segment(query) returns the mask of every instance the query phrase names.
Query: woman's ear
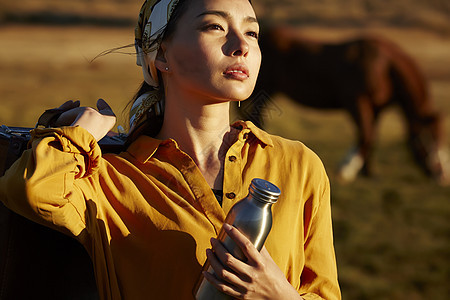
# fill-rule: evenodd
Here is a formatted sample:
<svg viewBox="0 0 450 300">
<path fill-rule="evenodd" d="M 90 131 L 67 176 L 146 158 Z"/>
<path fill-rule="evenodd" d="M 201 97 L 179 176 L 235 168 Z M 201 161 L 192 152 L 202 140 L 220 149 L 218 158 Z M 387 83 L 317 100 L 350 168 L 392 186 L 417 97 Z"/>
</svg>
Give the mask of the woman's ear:
<svg viewBox="0 0 450 300">
<path fill-rule="evenodd" d="M 167 54 L 165 42 L 163 42 L 160 47 L 157 53 L 155 60 L 155 67 L 161 72 L 168 72 L 169 68 L 169 64 L 166 58 L 166 52 Z"/>
</svg>

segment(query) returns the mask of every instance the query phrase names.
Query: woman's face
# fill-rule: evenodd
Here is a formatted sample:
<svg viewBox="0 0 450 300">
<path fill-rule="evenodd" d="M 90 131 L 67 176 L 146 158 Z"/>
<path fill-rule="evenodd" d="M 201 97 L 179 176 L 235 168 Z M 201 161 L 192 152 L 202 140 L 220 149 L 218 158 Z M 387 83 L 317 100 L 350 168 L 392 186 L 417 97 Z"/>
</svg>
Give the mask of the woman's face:
<svg viewBox="0 0 450 300">
<path fill-rule="evenodd" d="M 162 46 L 164 53 L 165 65 L 157 67 L 164 72 L 164 66 L 170 67 L 165 79 L 169 90 L 174 89 L 206 100 L 210 103 L 232 100 L 245 100 L 250 96 L 255 85 L 261 61 L 261 54 L 258 43 L 259 28 L 254 11 L 248 0 L 191 0 L 179 20 L 175 32 Z"/>
</svg>

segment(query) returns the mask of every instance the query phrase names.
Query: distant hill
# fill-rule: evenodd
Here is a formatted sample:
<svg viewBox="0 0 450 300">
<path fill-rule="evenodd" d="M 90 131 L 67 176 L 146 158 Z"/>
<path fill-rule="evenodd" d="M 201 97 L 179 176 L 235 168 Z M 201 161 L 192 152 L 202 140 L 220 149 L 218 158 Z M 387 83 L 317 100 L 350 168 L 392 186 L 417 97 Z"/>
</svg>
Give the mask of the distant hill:
<svg viewBox="0 0 450 300">
<path fill-rule="evenodd" d="M 400 0 L 390 1 L 368 0 L 323 0 L 319 1 L 311 0 L 255 0 L 253 2 L 261 14 L 270 19 L 276 21 L 283 21 L 295 24 L 300 24 L 334 26 L 357 26 L 378 25 L 420 27 L 442 31 L 450 31 L 450 1 L 446 0 Z"/>
<path fill-rule="evenodd" d="M 400 0 L 390 1 L 368 0 L 264 0 L 252 0 L 260 19 L 276 22 L 284 22 L 296 25 L 309 25 L 350 27 L 361 26 L 384 25 L 398 27 L 419 27 L 442 32 L 450 33 L 450 0 Z M 143 1 L 129 0 L 26 0 L 20 1 L 0 0 L 0 23 L 36 23 L 59 24 L 83 24 L 113 26 L 128 26 L 134 24 L 139 9 Z"/>
</svg>

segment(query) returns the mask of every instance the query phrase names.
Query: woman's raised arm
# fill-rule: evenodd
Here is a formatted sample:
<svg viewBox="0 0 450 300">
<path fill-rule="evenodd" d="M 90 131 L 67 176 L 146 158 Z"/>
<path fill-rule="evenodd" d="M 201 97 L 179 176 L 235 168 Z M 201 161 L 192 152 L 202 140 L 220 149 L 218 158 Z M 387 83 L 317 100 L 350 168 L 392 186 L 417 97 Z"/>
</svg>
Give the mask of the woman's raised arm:
<svg viewBox="0 0 450 300">
<path fill-rule="evenodd" d="M 95 175 L 101 162 L 101 150 L 96 141 L 106 135 L 115 123 L 115 117 L 107 103 L 100 99 L 97 104 L 98 111 L 92 108 L 79 107 L 79 102 L 68 101 L 59 107 L 63 112 L 56 121 L 56 128 L 36 129 L 32 131 L 31 146 L 6 172 L 4 176 L 0 178 L 0 200 L 8 207 L 14 211 L 34 221 L 76 236 L 85 228 L 85 217 L 86 205 L 84 197 L 85 191 L 76 183 L 91 176 Z M 83 188 L 90 188 L 90 184 L 82 184 Z"/>
</svg>

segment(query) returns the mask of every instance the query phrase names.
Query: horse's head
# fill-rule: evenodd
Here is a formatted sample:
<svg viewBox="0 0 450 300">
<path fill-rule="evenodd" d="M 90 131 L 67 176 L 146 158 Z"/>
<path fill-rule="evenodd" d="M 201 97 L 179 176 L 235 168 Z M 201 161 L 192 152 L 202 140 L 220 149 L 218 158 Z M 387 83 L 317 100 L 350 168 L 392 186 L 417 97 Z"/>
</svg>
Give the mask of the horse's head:
<svg viewBox="0 0 450 300">
<path fill-rule="evenodd" d="M 413 152 L 416 159 L 428 175 L 432 177 L 442 185 L 450 185 L 450 153 L 445 147 L 443 140 L 442 122 L 439 115 L 436 114 L 431 116 L 421 119 L 420 123 L 410 136 L 410 141 Z"/>
</svg>

